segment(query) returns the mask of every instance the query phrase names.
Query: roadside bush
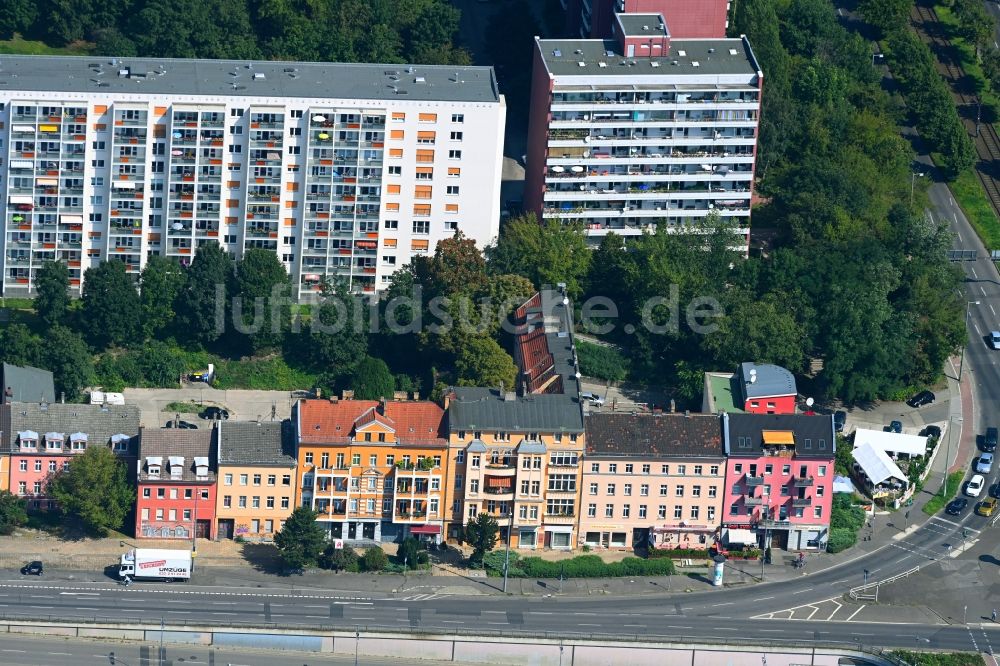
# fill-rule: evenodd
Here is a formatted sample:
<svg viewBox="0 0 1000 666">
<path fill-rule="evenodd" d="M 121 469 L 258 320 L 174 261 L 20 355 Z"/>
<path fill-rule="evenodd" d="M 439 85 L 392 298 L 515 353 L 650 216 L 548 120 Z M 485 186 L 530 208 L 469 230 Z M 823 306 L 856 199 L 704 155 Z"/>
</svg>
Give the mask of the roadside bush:
<svg viewBox="0 0 1000 666">
<path fill-rule="evenodd" d="M 509 576 L 514 577 L 547 578 L 583 578 L 672 575 L 675 571 L 672 560 L 666 559 L 647 560 L 635 557 L 627 557 L 618 562 L 606 563 L 598 555 L 583 555 L 560 561 L 550 561 L 535 557 L 520 558 L 515 553 L 511 553 Z M 494 552 L 484 557 L 484 565 L 492 575 L 503 575 L 503 552 Z"/>
<path fill-rule="evenodd" d="M 321 568 L 336 571 L 342 571 L 357 572 L 359 569 L 359 557 L 353 548 L 346 547 L 341 549 L 336 549 L 332 544 L 327 546 L 318 559 L 318 563 Z"/>
<path fill-rule="evenodd" d="M 865 514 L 864 510 L 853 504 L 850 495 L 844 494 L 839 494 L 834 497 L 832 505 L 831 522 L 831 529 L 843 528 L 855 532 L 861 528 L 865 522 Z"/>
<path fill-rule="evenodd" d="M 647 559 L 673 558 L 696 559 L 706 559 L 710 557 L 710 553 L 704 549 L 679 548 L 677 549 L 654 549 L 652 548 L 648 550 Z"/>
<path fill-rule="evenodd" d="M 372 546 L 366 549 L 361 559 L 361 567 L 364 571 L 373 572 L 377 572 L 385 570 L 388 565 L 388 558 L 384 551 L 378 546 Z"/>
<path fill-rule="evenodd" d="M 855 545 L 857 538 L 856 531 L 848 528 L 831 528 L 827 547 L 828 553 L 837 553 L 842 551 Z"/>
<path fill-rule="evenodd" d="M 415 569 L 420 564 L 419 559 L 422 544 L 415 537 L 406 537 L 399 545 L 395 559 L 396 564 L 404 565 L 410 569 Z"/>
</svg>

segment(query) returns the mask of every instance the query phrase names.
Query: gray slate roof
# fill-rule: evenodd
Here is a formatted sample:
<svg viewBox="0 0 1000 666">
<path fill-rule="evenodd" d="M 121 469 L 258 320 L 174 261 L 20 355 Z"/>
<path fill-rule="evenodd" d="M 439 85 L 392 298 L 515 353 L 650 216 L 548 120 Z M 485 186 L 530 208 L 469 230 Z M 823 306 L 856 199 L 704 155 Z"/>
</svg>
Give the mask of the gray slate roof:
<svg viewBox="0 0 1000 666">
<path fill-rule="evenodd" d="M 98 405 L 51 403 L 44 407 L 38 403 L 13 403 L 10 407 L 10 430 L 4 433 L 7 449 L 13 453 L 20 452 L 16 433 L 24 431 L 36 431 L 41 437 L 50 432 L 64 433 L 67 442 L 71 433 L 81 432 L 88 435 L 88 446 L 109 444 L 112 435 L 123 434 L 132 438 L 129 447 L 129 453 L 135 453 L 135 436 L 139 433 L 140 411 L 136 405 Z M 45 450 L 41 446 L 37 454 L 46 455 Z M 62 451 L 57 455 L 65 455 Z"/>
<path fill-rule="evenodd" d="M 760 456 L 763 450 L 763 430 L 792 431 L 794 435 L 794 456 L 834 459 L 836 442 L 832 415 L 780 414 L 723 414 L 723 435 L 727 454 L 734 456 Z M 739 447 L 740 437 L 749 438 L 750 447 Z"/>
<path fill-rule="evenodd" d="M 496 389 L 473 387 L 458 387 L 451 389 L 453 395 L 448 407 L 448 421 L 451 432 L 472 430 L 522 432 L 584 432 L 582 406 L 578 397 L 564 394 L 552 394 L 532 395 L 505 400 L 504 395 Z"/>
<path fill-rule="evenodd" d="M 153 483 L 179 481 L 170 477 L 168 462 L 170 456 L 184 456 L 184 470 L 180 481 L 189 482 L 196 481 L 194 457 L 205 457 L 209 458 L 208 481 L 215 483 L 217 464 L 214 443 L 214 429 L 187 430 L 167 428 L 142 428 L 139 437 L 139 481 Z M 150 455 L 162 457 L 162 469 L 159 479 L 148 479 L 148 470 L 147 459 Z"/>
<path fill-rule="evenodd" d="M 222 421 L 218 422 L 219 465 L 295 467 L 294 444 L 291 422 L 287 420 L 266 422 L 246 421 Z"/>
<path fill-rule="evenodd" d="M 104 94 L 123 93 L 140 96 L 189 95 L 261 97 L 261 104 L 273 103 L 275 97 L 364 100 L 499 102 L 499 92 L 492 67 L 473 67 L 414 65 L 411 72 L 407 65 L 229 60 L 54 56 L 25 56 L 3 55 L 0 82 L 4 91 L 50 91 Z M 127 77 L 119 74 L 124 68 L 131 72 Z"/>
<path fill-rule="evenodd" d="M 748 399 L 792 395 L 796 395 L 797 391 L 794 377 L 791 372 L 784 368 L 773 364 L 758 364 L 750 362 L 743 362 L 739 374 L 745 396 Z M 751 369 L 756 371 L 756 381 L 750 384 Z"/>
<path fill-rule="evenodd" d="M 715 414 L 651 414 L 593 413 L 586 417 L 587 436 L 586 451 L 588 455 L 600 456 L 604 455 L 660 458 L 673 457 L 709 457 L 721 460 L 723 456 L 721 419 Z"/>
<path fill-rule="evenodd" d="M 8 388 L 12 389 L 13 395 L 9 400 L 13 402 L 40 402 L 45 401 L 49 403 L 55 402 L 55 394 L 52 372 L 30 366 L 24 367 L 4 363 L 2 367 L 2 384 L 0 394 Z"/>
</svg>

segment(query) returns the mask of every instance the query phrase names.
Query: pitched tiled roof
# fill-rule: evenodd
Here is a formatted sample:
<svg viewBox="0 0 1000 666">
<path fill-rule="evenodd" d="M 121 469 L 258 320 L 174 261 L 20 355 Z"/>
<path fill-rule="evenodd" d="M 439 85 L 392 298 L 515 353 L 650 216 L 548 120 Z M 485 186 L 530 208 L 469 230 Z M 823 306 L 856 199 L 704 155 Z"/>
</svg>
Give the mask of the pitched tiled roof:
<svg viewBox="0 0 1000 666">
<path fill-rule="evenodd" d="M 55 402 L 53 375 L 50 371 L 32 367 L 21 367 L 4 363 L 2 367 L 2 384 L 0 393 L 5 393 L 7 389 L 11 389 L 12 395 L 8 400 L 18 402 L 38 402 L 45 401 L 49 403 Z"/>
<path fill-rule="evenodd" d="M 303 400 L 298 404 L 299 426 L 299 441 L 309 443 L 347 443 L 352 437 L 356 421 L 370 409 L 377 408 L 382 412 L 378 418 L 394 429 L 398 443 L 402 445 L 427 443 L 446 444 L 446 434 L 444 430 L 445 411 L 435 403 L 427 401 L 387 401 L 381 408 L 379 401 L 345 400 L 334 402 L 323 400 Z"/>
<path fill-rule="evenodd" d="M 514 311 L 513 319 L 517 327 L 515 334 L 515 358 L 519 369 L 518 390 L 525 394 L 564 393 L 569 385 L 569 376 L 576 373 L 571 334 L 571 312 L 569 302 L 564 303 L 564 294 L 553 290 L 543 290 L 535 294 Z"/>
<path fill-rule="evenodd" d="M 592 413 L 586 417 L 586 453 L 590 455 L 614 455 L 644 457 L 723 457 L 721 420 L 718 416 L 707 414 L 646 414 Z"/>
<path fill-rule="evenodd" d="M 209 462 L 208 481 L 214 482 L 217 466 L 214 442 L 214 429 L 205 429 L 189 430 L 166 428 L 142 428 L 139 437 L 139 482 L 148 482 L 148 457 L 153 456 L 162 457 L 162 470 L 156 482 L 171 481 L 168 465 L 169 456 L 184 457 L 183 473 L 181 480 L 191 482 L 196 480 L 194 457 L 207 457 Z"/>
<path fill-rule="evenodd" d="M 267 422 L 243 421 L 222 421 L 218 423 L 219 439 L 219 465 L 261 465 L 294 467 L 295 463 L 291 424 L 288 420 Z"/>
<path fill-rule="evenodd" d="M 763 431 L 792 432 L 795 456 L 833 458 L 835 451 L 835 437 L 832 415 L 782 414 L 732 414 L 723 416 L 723 429 L 727 452 L 731 455 L 746 455 L 759 456 L 763 450 Z M 740 446 L 740 437 L 747 444 L 743 447 Z"/>
<path fill-rule="evenodd" d="M 508 399 L 496 389 L 464 387 L 450 388 L 451 398 L 449 405 L 449 427 L 452 432 L 470 430 L 521 432 L 583 432 L 583 413 L 579 398 L 565 394 L 540 394 Z"/>
<path fill-rule="evenodd" d="M 7 451 L 19 452 L 17 433 L 30 430 L 43 435 L 49 432 L 68 434 L 80 432 L 88 435 L 88 445 L 107 445 L 113 435 L 122 434 L 135 438 L 139 431 L 140 409 L 134 405 L 98 405 L 53 403 L 44 405 L 37 403 L 13 403 L 10 407 L 10 430 L 4 434 Z M 45 453 L 40 447 L 38 454 Z M 130 447 L 134 453 L 134 443 Z"/>
</svg>

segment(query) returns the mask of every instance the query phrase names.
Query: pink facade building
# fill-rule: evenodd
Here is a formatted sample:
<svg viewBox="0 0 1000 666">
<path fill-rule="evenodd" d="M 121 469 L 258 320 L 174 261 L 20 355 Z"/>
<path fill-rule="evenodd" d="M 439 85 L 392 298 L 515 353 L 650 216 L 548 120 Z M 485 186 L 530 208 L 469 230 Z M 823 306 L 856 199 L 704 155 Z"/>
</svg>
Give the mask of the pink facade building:
<svg viewBox="0 0 1000 666">
<path fill-rule="evenodd" d="M 748 545 L 796 550 L 824 550 L 828 539 L 833 489 L 835 446 L 834 424 L 831 415 L 722 414 L 723 439 L 726 455 L 726 485 L 722 540 L 729 547 Z"/>
<path fill-rule="evenodd" d="M 567 34 L 573 37 L 602 39 L 611 36 L 615 13 L 630 14 L 662 14 L 673 36 L 682 39 L 707 38 L 725 38 L 728 25 L 729 0 L 563 0 L 567 13 Z"/>
<path fill-rule="evenodd" d="M 139 429 L 140 411 L 135 405 L 92 405 L 52 403 L 15 403 L 3 405 L 4 414 L 0 420 L 4 442 L 10 454 L 10 491 L 27 500 L 29 510 L 55 509 L 55 502 L 47 495 L 47 486 L 52 475 L 67 468 L 74 457 L 83 454 L 89 447 L 106 446 L 122 457 L 130 469 L 135 458 L 135 438 Z"/>
<path fill-rule="evenodd" d="M 578 545 L 600 548 L 707 548 L 713 544 L 722 516 L 722 502 L 725 495 L 725 460 L 723 454 L 720 418 L 715 415 L 693 414 L 655 414 L 593 413 L 586 417 L 586 451 L 583 463 L 581 511 Z"/>
<path fill-rule="evenodd" d="M 149 428 L 141 431 L 137 471 L 136 538 L 193 539 L 193 534 L 199 538 L 215 538 L 217 474 L 217 451 L 214 437 L 215 429 L 188 430 Z"/>
<path fill-rule="evenodd" d="M 708 413 L 719 413 L 794 414 L 796 409 L 797 391 L 795 379 L 791 372 L 784 368 L 776 365 L 744 362 L 736 373 L 706 373 L 702 411 Z"/>
</svg>

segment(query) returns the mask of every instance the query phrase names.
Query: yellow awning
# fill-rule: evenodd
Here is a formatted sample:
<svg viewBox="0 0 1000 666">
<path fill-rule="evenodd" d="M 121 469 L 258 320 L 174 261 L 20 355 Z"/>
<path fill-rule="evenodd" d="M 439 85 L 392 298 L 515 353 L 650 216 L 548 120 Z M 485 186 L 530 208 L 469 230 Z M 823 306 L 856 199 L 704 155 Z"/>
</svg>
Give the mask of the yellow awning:
<svg viewBox="0 0 1000 666">
<path fill-rule="evenodd" d="M 764 444 L 781 445 L 794 445 L 794 433 L 791 431 L 776 431 L 764 430 L 762 434 Z"/>
<path fill-rule="evenodd" d="M 50 133 L 59 131 L 59 125 L 40 125 L 39 128 L 40 131 Z"/>
</svg>

